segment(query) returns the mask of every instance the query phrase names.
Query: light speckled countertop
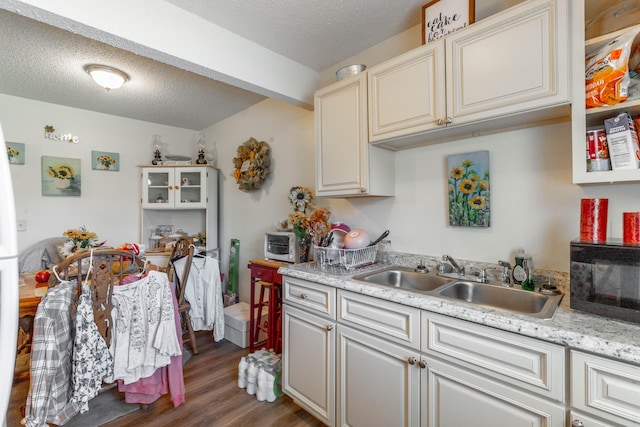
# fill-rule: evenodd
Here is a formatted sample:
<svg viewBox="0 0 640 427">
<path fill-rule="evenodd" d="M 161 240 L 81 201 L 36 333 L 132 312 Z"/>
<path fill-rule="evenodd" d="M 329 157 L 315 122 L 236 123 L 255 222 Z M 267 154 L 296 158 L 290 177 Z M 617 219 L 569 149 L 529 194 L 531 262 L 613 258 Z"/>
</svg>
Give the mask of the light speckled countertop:
<svg viewBox="0 0 640 427">
<path fill-rule="evenodd" d="M 568 305 L 569 295 L 565 293 L 563 300 L 552 319 L 539 319 L 529 316 L 509 313 L 449 299 L 426 295 L 415 292 L 352 280 L 353 275 L 362 274 L 362 270 L 352 275 L 330 274 L 322 270 L 312 262 L 282 267 L 278 270 L 281 274 L 311 281 L 410 306 L 496 328 L 590 352 L 634 363 L 640 365 L 640 324 L 621 321 L 606 317 L 584 313 L 570 309 Z"/>
</svg>

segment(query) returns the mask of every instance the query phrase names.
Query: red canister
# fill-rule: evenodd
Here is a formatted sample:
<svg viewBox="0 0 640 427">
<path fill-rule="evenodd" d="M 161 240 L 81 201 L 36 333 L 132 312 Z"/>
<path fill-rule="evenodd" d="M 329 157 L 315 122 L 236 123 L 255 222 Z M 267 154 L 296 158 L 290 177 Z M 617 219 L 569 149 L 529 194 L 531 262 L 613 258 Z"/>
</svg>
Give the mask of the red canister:
<svg viewBox="0 0 640 427">
<path fill-rule="evenodd" d="M 587 146 L 587 171 L 600 171 L 611 170 L 611 164 L 606 133 L 604 129 L 599 129 L 595 130 L 587 130 L 586 134 Z"/>
<path fill-rule="evenodd" d="M 607 238 L 608 199 L 582 199 L 581 202 L 580 229 L 580 240 L 587 242 L 605 242 Z"/>
<path fill-rule="evenodd" d="M 623 242 L 626 244 L 633 244 L 635 245 L 640 244 L 640 212 L 623 212 Z"/>
</svg>

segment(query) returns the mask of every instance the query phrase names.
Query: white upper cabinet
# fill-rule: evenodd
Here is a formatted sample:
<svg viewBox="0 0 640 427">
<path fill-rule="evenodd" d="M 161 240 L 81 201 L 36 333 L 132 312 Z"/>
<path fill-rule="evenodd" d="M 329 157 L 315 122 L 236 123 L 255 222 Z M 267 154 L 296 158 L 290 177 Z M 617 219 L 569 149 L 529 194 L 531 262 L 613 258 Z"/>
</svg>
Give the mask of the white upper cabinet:
<svg viewBox="0 0 640 427">
<path fill-rule="evenodd" d="M 373 67 L 368 70 L 369 115 L 369 141 L 374 142 L 425 131 L 439 127 L 438 122 L 446 116 L 445 93 L 444 44 L 441 40 L 428 44 Z"/>
<path fill-rule="evenodd" d="M 486 133 L 527 126 L 552 120 L 567 119 L 570 113 L 568 1 L 564 0 L 529 0 L 451 34 L 370 69 L 369 88 L 370 140 L 378 145 L 393 149 L 407 148 Z"/>
<path fill-rule="evenodd" d="M 387 150 L 369 146 L 367 128 L 367 85 L 365 72 L 333 84 L 315 92 L 316 150 L 316 195 L 321 196 L 389 196 L 394 194 L 395 188 L 394 154 Z"/>
<path fill-rule="evenodd" d="M 566 0 L 538 0 L 525 2 L 504 12 L 469 27 L 467 31 L 454 33 L 445 39 L 446 47 L 447 114 L 455 124 L 459 124 L 562 104 L 569 103 L 568 72 L 568 16 Z"/>
<path fill-rule="evenodd" d="M 575 66 L 573 72 L 573 84 L 574 100 L 572 108 L 572 161 L 573 183 L 578 184 L 605 183 L 640 181 L 640 169 L 597 171 L 588 172 L 586 160 L 586 129 L 604 128 L 604 120 L 626 111 L 633 116 L 640 114 L 640 99 L 630 99 L 615 105 L 598 107 L 586 109 L 585 98 L 585 55 L 591 53 L 628 31 L 639 28 L 640 24 L 629 19 L 638 15 L 627 9 L 628 7 L 637 10 L 637 4 L 620 0 L 573 0 L 572 5 L 572 20 L 573 52 L 571 60 Z M 588 28 L 588 39 L 585 35 L 585 22 L 593 23 Z M 604 25 L 597 25 L 604 22 Z"/>
</svg>

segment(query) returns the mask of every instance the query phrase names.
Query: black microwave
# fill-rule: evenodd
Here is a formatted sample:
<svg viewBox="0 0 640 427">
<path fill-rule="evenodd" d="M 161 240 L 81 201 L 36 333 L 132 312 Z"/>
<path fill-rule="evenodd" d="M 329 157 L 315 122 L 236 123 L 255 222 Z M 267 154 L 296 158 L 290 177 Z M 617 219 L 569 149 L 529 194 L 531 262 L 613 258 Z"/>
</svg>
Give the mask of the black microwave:
<svg viewBox="0 0 640 427">
<path fill-rule="evenodd" d="M 613 317 L 618 319 L 640 323 L 640 246 L 625 244 L 620 241 L 612 240 L 602 243 L 588 243 L 577 240 L 570 243 L 570 305 L 572 309 Z"/>
</svg>

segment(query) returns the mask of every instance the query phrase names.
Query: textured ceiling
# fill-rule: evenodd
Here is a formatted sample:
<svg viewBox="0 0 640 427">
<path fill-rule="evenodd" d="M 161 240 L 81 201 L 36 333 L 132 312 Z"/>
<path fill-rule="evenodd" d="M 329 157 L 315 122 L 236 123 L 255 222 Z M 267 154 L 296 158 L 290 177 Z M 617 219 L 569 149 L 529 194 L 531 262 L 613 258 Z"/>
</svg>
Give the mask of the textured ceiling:
<svg viewBox="0 0 640 427">
<path fill-rule="evenodd" d="M 4 59 L 0 62 L 0 93 L 193 130 L 202 130 L 264 99 L 262 95 L 191 72 L 88 38 L 48 24 L 13 12 L 18 9 L 15 0 L 0 0 L 0 50 Z M 256 0 L 251 2 L 234 0 L 169 0 L 164 4 L 169 3 L 318 72 L 322 71 L 374 45 L 419 23 L 421 19 L 421 7 L 425 0 Z M 94 84 L 82 69 L 87 63 L 100 63 L 123 69 L 133 77 L 122 89 L 107 92 Z M 476 0 L 476 17 L 482 17 L 518 0 Z"/>
</svg>

